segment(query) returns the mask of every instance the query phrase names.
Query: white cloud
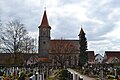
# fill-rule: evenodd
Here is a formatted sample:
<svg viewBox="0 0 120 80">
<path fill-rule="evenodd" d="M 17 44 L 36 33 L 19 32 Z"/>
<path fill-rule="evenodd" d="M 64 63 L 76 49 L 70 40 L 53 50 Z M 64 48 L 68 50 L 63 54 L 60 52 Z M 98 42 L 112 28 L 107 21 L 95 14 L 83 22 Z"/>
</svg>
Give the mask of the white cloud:
<svg viewBox="0 0 120 80">
<path fill-rule="evenodd" d="M 28 35 L 32 37 L 33 38 L 38 38 L 38 30 L 37 32 L 33 32 L 29 31 Z"/>
<path fill-rule="evenodd" d="M 108 16 L 108 19 L 113 21 L 117 21 L 120 20 L 120 8 L 115 8 L 115 10 L 114 8 Z"/>
<path fill-rule="evenodd" d="M 88 48 L 92 50 L 98 51 L 111 50 L 118 50 L 120 47 L 119 45 L 116 45 L 119 43 L 120 35 L 119 37 L 120 31 L 120 4 L 119 6 L 120 0 L 100 0 L 102 1 L 94 0 L 69 0 L 65 1 L 67 0 L 60 1 L 62 0 L 47 0 L 49 1 L 41 0 L 16 0 L 12 1 L 8 0 L 0 0 L 0 14 L 2 21 L 6 22 L 12 19 L 20 19 L 20 21 L 26 25 L 27 29 L 30 33 L 29 34 L 34 37 L 38 37 L 38 25 L 39 25 L 43 14 L 44 8 L 45 6 L 47 11 L 49 23 L 52 28 L 52 38 L 64 37 L 67 38 L 74 38 L 78 39 L 78 35 L 81 25 L 83 25 L 83 27 L 86 32 L 88 40 L 89 45 Z"/>
<path fill-rule="evenodd" d="M 108 33 L 102 37 L 107 37 L 109 39 L 120 39 L 120 21 L 118 21 L 117 23 L 116 21 L 116 26 L 117 26 L 112 32 Z"/>
</svg>

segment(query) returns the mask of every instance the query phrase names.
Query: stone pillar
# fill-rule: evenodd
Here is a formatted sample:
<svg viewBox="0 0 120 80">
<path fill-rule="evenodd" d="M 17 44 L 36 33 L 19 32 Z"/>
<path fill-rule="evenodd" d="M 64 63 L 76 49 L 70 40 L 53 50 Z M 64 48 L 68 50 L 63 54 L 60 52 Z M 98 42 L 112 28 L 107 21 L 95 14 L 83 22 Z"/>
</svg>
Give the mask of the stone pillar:
<svg viewBox="0 0 120 80">
<path fill-rule="evenodd" d="M 40 68 L 40 75 L 42 72 L 42 68 Z"/>
<path fill-rule="evenodd" d="M 30 77 L 30 80 L 35 80 L 35 75 L 34 75 Z"/>
<path fill-rule="evenodd" d="M 100 80 L 103 80 L 103 71 L 104 70 L 100 69 Z"/>
<path fill-rule="evenodd" d="M 33 80 L 37 79 L 36 78 L 35 74 L 34 76 L 33 74 Z"/>
<path fill-rule="evenodd" d="M 79 77 L 81 76 L 77 75 L 77 79 L 75 80 L 79 80 Z"/>
<path fill-rule="evenodd" d="M 42 74 L 42 80 L 44 80 L 44 71 Z"/>
<path fill-rule="evenodd" d="M 117 75 L 117 71 L 116 70 L 118 69 L 114 69 L 115 71 L 115 78 Z"/>
<path fill-rule="evenodd" d="M 39 74 L 40 73 L 36 72 L 36 79 L 39 80 Z"/>
<path fill-rule="evenodd" d="M 46 68 L 46 77 L 50 76 L 49 75 L 49 70 L 50 69 Z"/>
<path fill-rule="evenodd" d="M 0 76 L 0 80 L 2 80 L 2 76 Z"/>
<path fill-rule="evenodd" d="M 76 80 L 76 75 L 77 74 L 73 73 L 73 80 Z"/>
<path fill-rule="evenodd" d="M 49 75 L 52 75 L 52 69 L 49 70 Z"/>
<path fill-rule="evenodd" d="M 79 74 L 79 79 L 77 80 L 83 80 L 83 76 L 82 78 Z"/>
<path fill-rule="evenodd" d="M 42 80 L 43 76 L 42 78 L 42 74 L 40 74 L 40 80 Z"/>
</svg>

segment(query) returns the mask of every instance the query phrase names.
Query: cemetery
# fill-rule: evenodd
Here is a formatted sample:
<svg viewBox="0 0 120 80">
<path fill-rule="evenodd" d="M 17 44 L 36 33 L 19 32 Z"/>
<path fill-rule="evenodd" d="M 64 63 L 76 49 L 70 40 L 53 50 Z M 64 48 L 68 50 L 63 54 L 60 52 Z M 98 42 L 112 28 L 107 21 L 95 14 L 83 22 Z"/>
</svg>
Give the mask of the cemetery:
<svg viewBox="0 0 120 80">
<path fill-rule="evenodd" d="M 38 39 L 31 38 L 25 28 L 24 24 L 23 24 L 16 20 L 11 21 L 6 25 L 7 29 L 2 29 L 3 26 L 0 19 L 0 32 L 1 30 L 0 39 L 0 80 L 120 80 L 120 51 L 105 51 L 104 56 L 105 57 L 99 55 L 95 55 L 94 51 L 90 51 L 88 47 L 86 35 L 85 31 L 84 31 L 82 25 L 80 31 L 76 34 L 76 38 L 70 39 L 72 38 L 65 39 L 63 38 L 59 35 L 62 39 L 57 39 L 51 38 L 51 29 L 54 30 L 54 26 L 50 26 L 47 16 L 47 13 L 45 8 L 41 22 L 36 28 L 38 27 L 39 32 L 38 35 Z M 71 32 L 72 30 L 67 29 L 72 33 Z M 60 34 L 65 32 L 60 32 Z M 67 35 L 69 35 L 68 32 Z"/>
<path fill-rule="evenodd" d="M 42 68 L 38 67 L 32 67 L 34 68 L 28 67 L 1 67 L 0 70 L 0 80 L 45 80 L 51 73 L 52 75 L 52 69 L 50 69 L 47 67 L 40 67 Z"/>
<path fill-rule="evenodd" d="M 56 79 L 63 80 L 69 80 L 67 79 L 72 80 L 82 80 L 82 77 L 78 74 L 80 73 L 73 71 L 75 70 L 69 69 L 57 69 L 57 72 L 53 74 L 55 75 L 53 78 L 48 77 L 51 76 L 53 73 L 53 70 L 52 69 L 45 67 L 36 67 L 32 68 L 28 67 L 3 67 L 5 68 L 1 67 L 0 70 L 0 80 L 52 80 L 56 78 Z"/>
</svg>

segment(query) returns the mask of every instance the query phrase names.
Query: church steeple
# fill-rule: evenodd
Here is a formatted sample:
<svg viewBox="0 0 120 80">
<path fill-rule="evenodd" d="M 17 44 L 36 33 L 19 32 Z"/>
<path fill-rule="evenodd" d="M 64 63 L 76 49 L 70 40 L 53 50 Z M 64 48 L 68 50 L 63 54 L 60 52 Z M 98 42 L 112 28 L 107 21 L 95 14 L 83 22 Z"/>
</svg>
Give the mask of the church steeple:
<svg viewBox="0 0 120 80">
<path fill-rule="evenodd" d="M 49 25 L 47 17 L 46 10 L 44 10 L 44 12 L 41 24 L 40 26 L 43 27 L 49 27 Z"/>
<path fill-rule="evenodd" d="M 39 42 L 38 47 L 39 45 L 38 49 L 38 53 L 44 57 L 48 57 L 48 56 L 50 45 L 49 43 L 51 38 L 50 35 L 51 37 L 50 33 L 51 27 L 49 25 L 47 17 L 46 10 L 44 10 L 44 12 L 41 23 L 39 26 Z"/>
</svg>

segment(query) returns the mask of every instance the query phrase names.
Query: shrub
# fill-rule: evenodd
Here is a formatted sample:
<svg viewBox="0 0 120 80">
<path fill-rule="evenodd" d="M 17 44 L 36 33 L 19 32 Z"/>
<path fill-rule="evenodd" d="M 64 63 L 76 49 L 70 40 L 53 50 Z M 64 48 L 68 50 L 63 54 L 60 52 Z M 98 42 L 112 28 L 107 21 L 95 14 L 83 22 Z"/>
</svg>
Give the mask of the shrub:
<svg viewBox="0 0 120 80">
<path fill-rule="evenodd" d="M 46 80 L 53 80 L 53 78 L 49 78 Z"/>
<path fill-rule="evenodd" d="M 107 78 L 110 79 L 114 79 L 114 76 L 111 75 L 107 75 Z"/>
<path fill-rule="evenodd" d="M 60 80 L 67 80 L 68 75 L 68 71 L 67 70 L 63 70 L 60 72 L 59 79 Z"/>
<path fill-rule="evenodd" d="M 64 77 L 68 77 L 68 71 L 66 70 L 62 70 L 61 72 L 61 76 Z"/>
<path fill-rule="evenodd" d="M 20 80 L 25 80 L 25 74 L 23 73 L 21 73 L 19 78 L 17 79 Z"/>
<path fill-rule="evenodd" d="M 2 75 L 5 73 L 0 71 L 0 76 L 4 76 Z"/>
<path fill-rule="evenodd" d="M 31 71 L 28 75 L 28 77 L 31 77 L 33 74 Z"/>
<path fill-rule="evenodd" d="M 65 77 L 61 77 L 59 80 L 67 80 Z"/>
</svg>

